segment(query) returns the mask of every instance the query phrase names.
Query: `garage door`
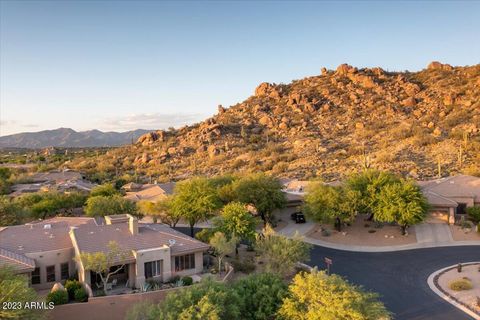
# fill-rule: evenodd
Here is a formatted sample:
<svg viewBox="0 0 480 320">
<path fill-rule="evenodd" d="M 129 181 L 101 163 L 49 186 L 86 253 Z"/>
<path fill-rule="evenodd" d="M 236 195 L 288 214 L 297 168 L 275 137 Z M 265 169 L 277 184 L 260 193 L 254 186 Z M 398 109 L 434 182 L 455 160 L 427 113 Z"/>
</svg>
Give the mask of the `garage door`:
<svg viewBox="0 0 480 320">
<path fill-rule="evenodd" d="M 438 210 L 434 210 L 436 211 L 430 211 L 428 215 L 427 216 L 426 222 L 429 223 L 448 223 L 448 215 L 449 217 L 448 211 Z"/>
</svg>

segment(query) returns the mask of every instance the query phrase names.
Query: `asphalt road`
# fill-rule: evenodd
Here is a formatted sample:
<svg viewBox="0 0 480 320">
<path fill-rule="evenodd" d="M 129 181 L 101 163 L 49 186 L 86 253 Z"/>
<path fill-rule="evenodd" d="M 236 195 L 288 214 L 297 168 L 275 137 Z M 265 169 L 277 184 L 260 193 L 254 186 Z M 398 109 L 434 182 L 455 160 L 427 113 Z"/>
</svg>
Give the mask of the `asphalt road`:
<svg viewBox="0 0 480 320">
<path fill-rule="evenodd" d="M 330 271 L 344 277 L 354 284 L 361 285 L 366 289 L 379 293 L 387 308 L 393 313 L 396 320 L 424 320 L 428 319 L 441 320 L 469 320 L 474 319 L 443 300 L 430 289 L 427 283 L 427 279 L 430 274 L 442 268 L 462 262 L 480 261 L 480 248 L 476 246 L 443 247 L 402 251 L 373 253 L 342 251 L 314 245 L 311 255 L 311 259 L 308 264 L 323 269 L 325 268 L 324 258 L 328 257 L 334 261 Z M 184 228 L 176 228 L 188 235 L 190 230 Z"/>
<path fill-rule="evenodd" d="M 390 311 L 394 313 L 394 319 L 405 320 L 433 319 L 438 320 L 471 320 L 471 317 L 443 300 L 430 289 L 427 283 L 428 276 L 436 270 L 461 262 L 480 261 L 480 248 L 473 246 L 451 247 L 445 247 L 381 253 L 348 252 L 316 246 L 312 251 L 310 265 L 317 266 L 321 269 L 325 268 L 324 257 L 332 258 L 333 262 L 331 272 L 341 275 L 353 283 L 380 294 L 382 300 Z"/>
</svg>

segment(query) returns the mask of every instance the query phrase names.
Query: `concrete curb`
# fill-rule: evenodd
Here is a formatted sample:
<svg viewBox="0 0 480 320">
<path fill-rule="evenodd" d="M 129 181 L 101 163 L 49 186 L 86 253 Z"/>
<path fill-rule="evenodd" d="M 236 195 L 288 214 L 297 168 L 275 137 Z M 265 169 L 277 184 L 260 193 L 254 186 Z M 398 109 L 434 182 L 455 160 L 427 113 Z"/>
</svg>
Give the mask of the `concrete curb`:
<svg viewBox="0 0 480 320">
<path fill-rule="evenodd" d="M 438 270 L 433 273 L 428 277 L 427 282 L 431 290 L 443 299 L 469 315 L 475 319 L 480 319 L 480 316 L 462 304 L 456 301 L 449 296 L 444 293 L 439 289 L 435 283 L 435 277 L 445 271 L 449 269 L 456 268 L 457 265 L 454 265 Z M 480 262 L 466 262 L 462 265 L 475 264 L 479 264 Z"/>
<path fill-rule="evenodd" d="M 480 246 L 480 241 L 460 241 L 437 243 L 418 243 L 405 245 L 391 246 L 362 246 L 350 245 L 338 244 L 320 240 L 304 236 L 303 240 L 308 243 L 320 246 L 338 250 L 357 252 L 389 252 L 409 250 L 417 249 L 430 248 L 442 247 L 459 246 Z"/>
</svg>

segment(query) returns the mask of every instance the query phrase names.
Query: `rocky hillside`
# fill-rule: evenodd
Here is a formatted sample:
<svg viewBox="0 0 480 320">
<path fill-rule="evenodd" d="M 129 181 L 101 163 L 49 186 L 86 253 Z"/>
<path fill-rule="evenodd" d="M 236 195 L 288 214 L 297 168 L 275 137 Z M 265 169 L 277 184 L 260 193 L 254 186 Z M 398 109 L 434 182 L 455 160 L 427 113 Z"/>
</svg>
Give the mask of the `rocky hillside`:
<svg viewBox="0 0 480 320">
<path fill-rule="evenodd" d="M 0 137 L 0 148 L 28 148 L 32 149 L 48 147 L 93 147 L 116 146 L 123 145 L 131 143 L 132 139 L 136 141 L 140 136 L 149 131 L 139 129 L 139 130 L 124 132 L 104 132 L 97 130 L 92 130 L 80 132 L 75 131 L 69 128 L 61 128 L 53 130 L 47 130 L 36 132 L 32 132 L 22 133 L 5 136 Z"/>
<path fill-rule="evenodd" d="M 457 172 L 480 173 L 480 66 L 455 67 L 433 61 L 427 68 L 418 72 L 388 72 L 379 68 L 358 68 L 343 64 L 335 70 L 322 69 L 320 75 L 293 81 L 289 84 L 262 83 L 255 90 L 254 95 L 242 102 L 227 108 L 218 106 L 218 114 L 201 123 L 176 130 L 151 132 L 140 137 L 135 145 L 111 150 L 100 159 L 78 159 L 75 166 L 88 171 L 105 170 L 115 173 L 115 167 L 126 172 L 139 172 L 165 180 L 178 179 L 195 174 L 211 175 L 225 172 L 264 171 L 280 176 L 302 178 L 321 177 L 327 180 L 336 179 L 347 172 L 367 167 L 389 170 L 419 178 L 445 175 Z"/>
</svg>

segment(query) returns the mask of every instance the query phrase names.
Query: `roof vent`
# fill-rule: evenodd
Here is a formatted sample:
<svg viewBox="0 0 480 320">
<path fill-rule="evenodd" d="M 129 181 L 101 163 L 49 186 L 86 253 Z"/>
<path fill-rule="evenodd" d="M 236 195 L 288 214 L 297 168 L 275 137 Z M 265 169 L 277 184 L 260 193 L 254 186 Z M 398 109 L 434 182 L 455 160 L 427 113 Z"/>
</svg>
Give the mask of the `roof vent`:
<svg viewBox="0 0 480 320">
<path fill-rule="evenodd" d="M 52 225 L 50 224 L 46 224 L 42 227 L 45 229 L 51 229 Z"/>
<path fill-rule="evenodd" d="M 94 232 L 92 231 L 90 231 L 89 234 L 94 234 Z"/>
<path fill-rule="evenodd" d="M 54 237 L 53 233 L 52 235 L 51 233 L 49 236 L 50 239 L 53 239 Z"/>
<path fill-rule="evenodd" d="M 168 242 L 169 242 L 169 246 L 171 246 L 175 245 L 176 241 L 177 240 L 172 239 L 169 239 Z"/>
<path fill-rule="evenodd" d="M 18 250 L 23 250 L 23 245 L 18 245 Z"/>
</svg>

